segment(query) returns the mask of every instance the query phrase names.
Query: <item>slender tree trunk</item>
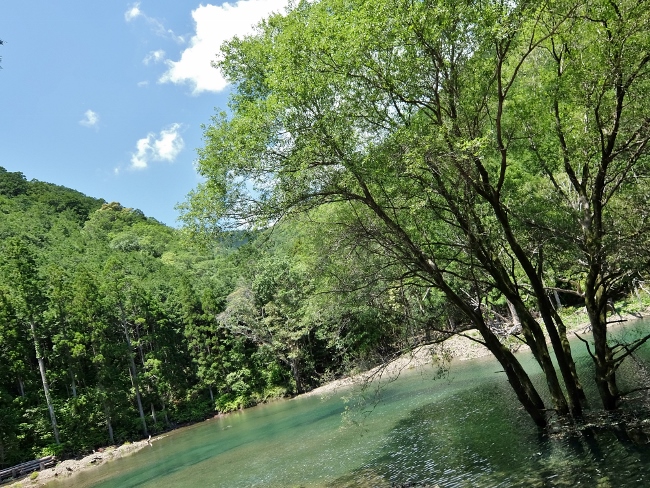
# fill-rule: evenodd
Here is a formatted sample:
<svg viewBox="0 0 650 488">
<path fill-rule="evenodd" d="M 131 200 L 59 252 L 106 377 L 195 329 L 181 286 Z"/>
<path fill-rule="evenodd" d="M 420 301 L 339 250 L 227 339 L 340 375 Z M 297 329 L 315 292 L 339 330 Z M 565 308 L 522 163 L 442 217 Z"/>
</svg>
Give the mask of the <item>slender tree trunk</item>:
<svg viewBox="0 0 650 488">
<path fill-rule="evenodd" d="M 107 403 L 103 400 L 103 404 L 106 421 L 108 431 L 109 439 L 111 444 L 114 444 L 114 435 L 113 430 L 110 410 Z"/>
<path fill-rule="evenodd" d="M 163 397 L 161 396 L 160 398 L 162 407 L 162 411 L 164 418 L 166 427 L 169 427 L 170 423 L 168 417 L 166 408 L 166 404 Z"/>
<path fill-rule="evenodd" d="M 489 257 L 484 253 L 478 253 L 485 268 L 491 275 L 495 281 L 495 285 L 505 296 L 514 309 L 521 322 L 523 332 L 527 343 L 531 348 L 533 354 L 543 371 L 554 406 L 559 415 L 567 415 L 570 411 L 576 415 L 580 414 L 580 404 L 574 405 L 571 401 L 568 403 L 561 386 L 546 343 L 546 338 L 540 325 L 533 317 L 521 298 L 507 271 L 498 258 Z"/>
<path fill-rule="evenodd" d="M 521 321 L 519 317 L 519 315 L 515 307 L 511 301 L 507 299 L 507 303 L 512 319 L 513 323 L 513 327 L 516 329 L 520 327 L 521 325 Z"/>
<path fill-rule="evenodd" d="M 35 350 L 40 372 L 44 392 L 48 408 L 52 426 L 56 444 L 60 444 L 59 432 L 54 409 L 47 380 L 45 367 L 36 334 L 35 324 L 32 320 L 30 324 Z"/>
<path fill-rule="evenodd" d="M 527 276 L 533 289 L 543 321 L 552 345 L 568 395 L 569 407 L 574 416 L 580 416 L 582 412 L 581 402 L 584 397 L 576 372 L 570 348 L 568 344 L 563 344 L 553 319 L 553 314 L 556 313 L 550 302 L 542 282 L 534 266 L 514 235 L 507 216 L 497 196 L 493 196 L 489 200 L 504 233 L 510 247 Z"/>
<path fill-rule="evenodd" d="M 444 190 L 444 183 L 439 179 L 439 188 L 457 219 L 467 238 L 472 253 L 495 281 L 495 286 L 516 306 L 526 339 L 545 374 L 548 386 L 559 414 L 566 414 L 570 411 L 577 416 L 581 414 L 581 406 L 576 384 L 568 363 L 573 361 L 560 346 L 560 342 L 554 335 L 555 327 L 552 321 L 544 320 L 546 325 L 569 397 L 568 405 L 549 355 L 545 337 L 540 326 L 524 305 L 507 269 L 500 260 L 485 244 L 481 237 L 485 233 L 480 219 L 476 216 L 467 216 L 458 208 L 453 197 Z M 548 298 L 532 264 L 514 236 L 498 193 L 492 189 L 486 190 L 482 185 L 475 185 L 476 189 L 492 207 L 503 231 L 509 246 L 529 277 L 537 298 Z M 529 318 L 524 319 L 523 314 Z"/>
<path fill-rule="evenodd" d="M 298 394 L 303 393 L 303 388 L 301 380 L 299 367 L 297 358 L 289 359 L 290 363 L 290 366 L 293 377 L 296 384 L 296 391 Z"/>
<path fill-rule="evenodd" d="M 445 294 L 449 301 L 458 307 L 474 325 L 483 338 L 486 346 L 503 367 L 509 382 L 516 394 L 518 399 L 535 424 L 544 429 L 547 425 L 544 403 L 529 377 L 513 353 L 499 341 L 498 337 L 486 326 L 482 316 L 478 313 L 467 303 L 449 286 L 433 261 L 425 259 L 422 263 L 431 274 L 438 288 Z"/>
<path fill-rule="evenodd" d="M 124 310 L 121 308 L 122 320 L 122 326 L 126 341 L 128 350 L 129 368 L 132 385 L 135 391 L 138 408 L 143 430 L 145 436 L 149 435 L 144 412 L 137 377 L 137 371 L 134 359 L 133 350 L 128 329 L 128 325 L 124 316 Z"/>
<path fill-rule="evenodd" d="M 137 379 L 137 373 L 133 356 L 132 352 L 129 347 L 129 361 L 130 363 L 129 368 L 132 385 L 135 391 L 137 404 L 140 417 L 142 425 L 144 435 L 146 436 L 149 434 L 144 413 L 139 387 Z M 128 339 L 128 333 L 127 335 L 127 341 Z M 127 342 L 130 344 L 130 341 Z"/>
<path fill-rule="evenodd" d="M 393 230 L 406 247 L 408 254 L 413 256 L 423 272 L 427 274 L 439 290 L 443 292 L 449 301 L 458 307 L 473 324 L 482 336 L 487 347 L 501 364 L 513 389 L 522 405 L 538 427 L 546 427 L 547 423 L 544 404 L 528 375 L 516 358 L 508 348 L 504 346 L 486 325 L 481 314 L 457 294 L 448 283 L 434 260 L 425 255 L 419 247 L 413 243 L 408 234 L 399 224 L 392 220 L 374 200 L 366 186 L 361 182 L 366 198 L 365 203 L 389 228 Z"/>
<path fill-rule="evenodd" d="M 214 404 L 214 396 L 212 388 L 209 384 L 208 386 L 208 389 L 210 397 L 212 404 Z"/>
<path fill-rule="evenodd" d="M 594 356 L 595 362 L 596 384 L 605 410 L 614 410 L 618 407 L 619 392 L 616 382 L 616 378 L 611 349 L 607 342 L 607 335 L 606 300 L 602 284 L 599 283 L 599 277 L 596 270 L 592 270 L 588 275 L 585 288 L 585 299 L 586 307 L 590 320 L 594 342 Z"/>
<path fill-rule="evenodd" d="M 562 305 L 557 290 L 553 290 L 553 293 L 555 301 L 555 308 L 558 312 L 559 311 L 562 309 Z"/>
<path fill-rule="evenodd" d="M 574 380 L 580 400 L 582 401 L 586 400 L 586 396 L 582 388 L 576 368 L 575 363 L 572 358 L 571 348 L 569 340 L 568 340 L 566 327 L 562 319 L 554 308 L 552 311 L 553 318 L 557 326 L 558 334 L 559 335 L 561 344 L 566 356 L 571 359 L 568 363 L 569 370 L 574 378 Z"/>
<path fill-rule="evenodd" d="M 21 377 L 18 377 L 18 384 L 19 388 L 20 396 L 24 398 L 25 396 L 24 383 Z"/>
<path fill-rule="evenodd" d="M 71 378 L 71 386 L 73 398 L 77 398 L 77 393 L 75 376 L 72 370 L 70 368 L 69 373 L 69 374 Z"/>
<path fill-rule="evenodd" d="M 545 337 L 539 325 L 525 307 L 523 303 L 518 303 L 515 307 L 521 311 L 520 315 L 523 331 L 530 330 L 534 337 L 532 340 L 535 344 L 535 348 L 531 347 L 531 352 L 537 350 L 535 356 L 544 373 L 549 392 L 556 410 L 559 415 L 565 415 L 569 413 L 569 407 L 559 381 L 555 368 L 553 364 L 545 341 Z"/>
<path fill-rule="evenodd" d="M 486 327 L 479 329 L 487 347 L 503 367 L 509 382 L 516 394 L 518 399 L 532 419 L 536 425 L 542 428 L 546 427 L 547 423 L 544 404 L 526 372 L 511 351 L 501 343 L 498 338 Z"/>
</svg>

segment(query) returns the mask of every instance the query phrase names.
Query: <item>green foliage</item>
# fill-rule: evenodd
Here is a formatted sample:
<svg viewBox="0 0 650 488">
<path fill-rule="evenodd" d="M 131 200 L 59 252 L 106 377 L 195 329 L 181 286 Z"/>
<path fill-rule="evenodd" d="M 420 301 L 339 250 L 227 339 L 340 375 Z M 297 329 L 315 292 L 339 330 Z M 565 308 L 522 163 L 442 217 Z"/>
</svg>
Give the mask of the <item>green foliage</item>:
<svg viewBox="0 0 650 488">
<path fill-rule="evenodd" d="M 50 444 L 50 445 L 43 447 L 40 451 L 35 457 L 38 458 L 50 456 L 61 456 L 64 451 L 64 447 L 60 444 Z"/>
<path fill-rule="evenodd" d="M 319 238 L 299 222 L 276 228 L 272 234 L 238 232 L 198 249 L 182 234 L 117 203 L 106 204 L 46 183 L 28 182 L 20 174 L 7 176 L 0 204 L 6 218 L 0 224 L 3 240 L 0 250 L 0 416 L 1 467 L 49 453 L 66 456 L 89 452 L 101 446 L 138 438 L 143 430 L 139 404 L 148 430 L 154 432 L 203 419 L 218 412 L 228 412 L 317 386 L 324 380 L 347 369 L 359 340 L 340 333 L 335 340 L 328 328 L 336 328 L 336 318 L 324 323 L 318 312 L 319 301 L 314 299 L 317 288 L 325 289 L 316 258 L 322 251 Z M 39 371 L 39 357 L 43 363 L 61 442 L 56 444 Z M 339 349 L 342 343 L 348 344 L 345 354 Z M 369 352 L 372 341 L 364 341 Z"/>
<path fill-rule="evenodd" d="M 522 337 L 543 351 L 547 344 L 531 332 L 539 311 L 548 330 L 560 325 L 571 309 L 551 316 L 549 291 L 557 292 L 563 305 L 588 305 L 589 319 L 602 324 L 605 300 L 639 292 L 626 306 L 630 311 L 648 304 L 640 293 L 648 278 L 650 221 L 647 205 L 650 135 L 647 117 L 648 16 L 643 3 L 590 1 L 583 4 L 485 3 L 325 0 L 297 3 L 287 15 L 275 15 L 261 23 L 253 35 L 225 43 L 219 67 L 234 86 L 228 112 L 219 112 L 205 129 L 205 146 L 199 152 L 198 171 L 205 179 L 181 206 L 186 227 L 181 232 L 164 226 L 139 211 L 0 169 L 0 468 L 54 450 L 68 456 L 190 422 L 319 386 L 324 381 L 378 364 L 406 349 L 476 327 L 498 354 L 512 308 L 529 319 Z M 62 443 L 55 443 L 57 422 Z M 525 372 L 510 382 L 525 381 Z"/>
<path fill-rule="evenodd" d="M 9 172 L 0 166 L 0 194 L 10 197 L 14 197 L 26 193 L 28 188 L 28 184 L 23 174 L 19 172 Z"/>
<path fill-rule="evenodd" d="M 578 3 L 485 2 L 469 4 L 439 0 L 416 2 L 327 0 L 297 3 L 286 15 L 275 15 L 260 23 L 253 35 L 225 42 L 218 66 L 234 87 L 227 112 L 219 112 L 205 130 L 205 147 L 199 151 L 198 171 L 206 179 L 189 197 L 183 208 L 187 227 L 209 239 L 218 230 L 246 228 L 279 231 L 301 219 L 319 219 L 314 231 L 338 255 L 325 265 L 304 252 L 279 247 L 262 254 L 250 278 L 240 280 L 218 318 L 229 331 L 263 346 L 291 368 L 296 390 L 300 391 L 304 369 L 315 357 L 306 345 L 318 337 L 344 348 L 377 352 L 384 337 L 390 337 L 386 350 L 437 333 L 438 339 L 474 327 L 511 374 L 510 384 L 522 386 L 519 396 L 540 426 L 544 423 L 544 404 L 515 358 L 502 354 L 498 324 L 509 314 L 521 315 L 523 336 L 548 376 L 548 387 L 559 412 L 568 410 L 541 327 L 534 317 L 539 310 L 575 414 L 580 402 L 570 350 L 563 346 L 564 327 L 549 297 L 549 290 L 583 298 L 597 345 L 598 381 L 609 381 L 612 394 L 603 403 L 613 409 L 618 395 L 613 380 L 617 362 L 607 344 L 607 301 L 631 290 L 634 275 L 649 264 L 647 203 L 650 138 L 647 101 L 650 18 L 644 5 L 627 0 Z M 346 292 L 364 306 L 323 307 L 315 296 L 335 290 Z M 338 268 L 333 280 L 310 279 L 316 265 L 320 274 Z M 334 325 L 337 321 L 355 330 L 339 341 Z M 334 323 L 325 326 L 323 310 L 329 310 Z M 371 270 L 355 270 L 356 258 Z M 446 308 L 444 323 L 435 313 Z"/>
</svg>

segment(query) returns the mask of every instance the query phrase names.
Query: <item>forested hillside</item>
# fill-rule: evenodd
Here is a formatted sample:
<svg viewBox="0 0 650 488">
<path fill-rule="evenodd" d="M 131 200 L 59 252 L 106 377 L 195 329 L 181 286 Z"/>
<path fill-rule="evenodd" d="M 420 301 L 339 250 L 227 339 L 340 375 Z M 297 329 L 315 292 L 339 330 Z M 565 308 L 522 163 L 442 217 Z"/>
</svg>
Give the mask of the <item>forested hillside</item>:
<svg viewBox="0 0 650 488">
<path fill-rule="evenodd" d="M 27 181 L 23 175 L 0 169 L 0 454 L 0 468 L 49 453 L 67 455 L 82 453 L 104 445 L 132 440 L 178 425 L 267 400 L 304 391 L 359 365 L 374 363 L 400 346 L 400 321 L 382 313 L 372 293 L 352 295 L 345 301 L 331 299 L 333 265 L 322 251 L 328 242 L 314 237 L 311 224 L 277 227 L 271 234 L 246 235 L 240 232 L 227 241 L 201 247 L 193 246 L 179 231 L 160 224 L 138 210 L 84 196 L 80 192 L 38 181 Z M 352 270 L 362 265 L 351 255 Z"/>
</svg>

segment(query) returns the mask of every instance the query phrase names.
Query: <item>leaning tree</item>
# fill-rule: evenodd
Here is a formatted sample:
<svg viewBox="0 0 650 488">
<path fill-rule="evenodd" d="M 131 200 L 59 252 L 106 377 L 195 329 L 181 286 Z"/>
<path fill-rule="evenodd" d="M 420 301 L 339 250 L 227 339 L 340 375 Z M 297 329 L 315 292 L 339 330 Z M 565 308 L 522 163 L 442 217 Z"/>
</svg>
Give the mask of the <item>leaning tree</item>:
<svg viewBox="0 0 650 488">
<path fill-rule="evenodd" d="M 642 260 L 617 251 L 615 243 L 632 242 L 632 235 L 621 236 L 613 224 L 617 216 L 644 202 L 639 199 L 645 184 L 647 120 L 642 91 L 647 83 L 646 15 L 638 2 L 476 2 L 426 1 L 374 2 L 327 0 L 315 3 L 302 2 L 286 15 L 273 15 L 251 36 L 226 43 L 218 66 L 235 86 L 230 102 L 230 114 L 218 114 L 205 132 L 206 145 L 200 152 L 198 170 L 207 180 L 190 195 L 184 218 L 188 224 L 211 231 L 220 226 L 271 225 L 279 219 L 325 205 L 348 206 L 346 226 L 367 249 L 380 249 L 384 259 L 402 268 L 402 277 L 420 286 L 438 289 L 465 317 L 503 367 L 521 403 L 539 426 L 546 423 L 545 403 L 518 361 L 500 341 L 489 322 L 490 299 L 496 294 L 506 299 L 521 324 L 523 337 L 544 372 L 553 408 L 560 414 L 581 415 L 583 397 L 564 326 L 549 296 L 547 260 L 576 256 L 585 276 L 585 298 L 594 334 L 597 380 L 605 408 L 616 407 L 615 368 L 641 341 L 617 352 L 607 343 L 605 306 L 614 291 L 613 284 Z M 584 61 L 579 48 L 588 44 L 593 60 Z M 439 330 L 445 336 L 465 330 L 447 326 Z M 606 73 L 594 70 L 601 62 Z"/>
</svg>

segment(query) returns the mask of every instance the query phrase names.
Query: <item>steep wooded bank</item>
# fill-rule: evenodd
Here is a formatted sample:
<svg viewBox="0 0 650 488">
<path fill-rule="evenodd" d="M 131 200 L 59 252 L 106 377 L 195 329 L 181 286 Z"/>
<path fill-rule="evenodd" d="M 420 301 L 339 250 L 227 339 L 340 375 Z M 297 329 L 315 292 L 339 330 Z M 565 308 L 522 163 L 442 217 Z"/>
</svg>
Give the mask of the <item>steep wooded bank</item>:
<svg viewBox="0 0 650 488">
<path fill-rule="evenodd" d="M 47 454 L 74 455 L 107 445 L 132 440 L 181 424 L 258 403 L 266 399 L 299 393 L 367 364 L 374 365 L 401 347 L 404 329 L 397 314 L 383 314 L 379 293 L 331 299 L 329 274 L 317 270 L 335 266 L 319 246 L 327 244 L 307 226 L 278 226 L 271 235 L 235 233 L 230 239 L 199 248 L 184 240 L 181 231 L 166 227 L 136 210 L 84 196 L 73 190 L 37 181 L 27 181 L 22 174 L 0 170 L 0 450 L 0 468 Z M 355 263 L 350 273 L 363 263 Z"/>
</svg>

